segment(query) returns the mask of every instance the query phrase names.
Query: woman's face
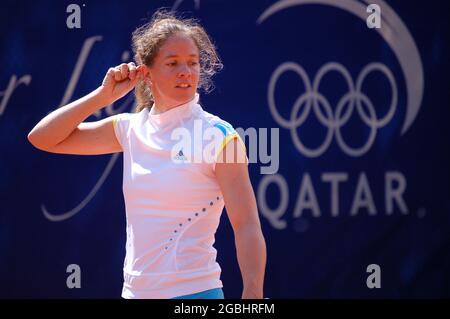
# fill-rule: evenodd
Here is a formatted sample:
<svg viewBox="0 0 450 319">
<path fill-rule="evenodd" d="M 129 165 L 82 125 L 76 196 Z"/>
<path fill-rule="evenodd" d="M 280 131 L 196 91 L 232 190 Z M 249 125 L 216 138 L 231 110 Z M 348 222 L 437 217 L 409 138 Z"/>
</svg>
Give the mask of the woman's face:
<svg viewBox="0 0 450 319">
<path fill-rule="evenodd" d="M 192 100 L 196 92 L 199 80 L 200 69 L 199 60 L 199 51 L 191 37 L 183 33 L 178 33 L 169 37 L 160 48 L 152 64 L 148 69 L 148 75 L 149 83 L 156 105 L 164 108 L 177 106 Z"/>
</svg>

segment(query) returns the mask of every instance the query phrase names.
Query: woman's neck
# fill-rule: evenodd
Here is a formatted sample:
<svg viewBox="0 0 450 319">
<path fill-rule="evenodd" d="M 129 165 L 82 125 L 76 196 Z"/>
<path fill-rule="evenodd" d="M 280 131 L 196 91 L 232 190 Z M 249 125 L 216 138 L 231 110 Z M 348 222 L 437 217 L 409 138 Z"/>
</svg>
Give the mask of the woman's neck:
<svg viewBox="0 0 450 319">
<path fill-rule="evenodd" d="M 154 114 L 158 114 L 163 113 L 169 110 L 178 106 L 163 106 L 165 105 L 155 103 L 152 107 L 154 110 Z"/>
<path fill-rule="evenodd" d="M 160 114 L 165 112 L 169 110 L 177 107 L 190 102 L 191 101 L 196 97 L 194 96 L 189 100 L 185 102 L 181 103 L 178 103 L 174 105 L 172 104 L 171 106 L 170 104 L 158 103 L 156 100 L 152 108 L 154 108 L 154 114 Z"/>
</svg>

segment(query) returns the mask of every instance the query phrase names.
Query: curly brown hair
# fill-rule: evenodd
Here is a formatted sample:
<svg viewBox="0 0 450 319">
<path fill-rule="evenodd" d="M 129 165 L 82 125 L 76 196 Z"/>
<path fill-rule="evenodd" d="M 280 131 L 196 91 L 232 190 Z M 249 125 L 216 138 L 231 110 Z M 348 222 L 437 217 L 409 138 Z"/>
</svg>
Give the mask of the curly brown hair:
<svg viewBox="0 0 450 319">
<path fill-rule="evenodd" d="M 222 64 L 215 47 L 210 38 L 202 26 L 194 19 L 188 19 L 176 17 L 174 13 L 166 10 L 158 10 L 153 16 L 150 22 L 147 23 L 135 30 L 132 35 L 132 45 L 135 61 L 137 65 L 146 64 L 144 65 L 151 66 L 159 49 L 168 38 L 175 33 L 182 32 L 190 36 L 199 50 L 200 76 L 198 87 L 206 92 L 210 92 L 213 89 L 212 76 L 223 68 Z M 142 79 L 135 87 L 136 105 L 135 112 L 139 112 L 147 107 L 152 108 L 154 101 L 151 90 Z"/>
</svg>

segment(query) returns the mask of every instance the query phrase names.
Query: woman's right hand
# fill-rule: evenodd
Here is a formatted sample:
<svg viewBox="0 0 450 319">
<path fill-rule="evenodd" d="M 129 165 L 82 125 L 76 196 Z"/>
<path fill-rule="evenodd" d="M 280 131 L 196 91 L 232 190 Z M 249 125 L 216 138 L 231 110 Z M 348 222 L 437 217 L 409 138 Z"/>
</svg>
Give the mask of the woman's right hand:
<svg viewBox="0 0 450 319">
<path fill-rule="evenodd" d="M 141 65 L 137 67 L 133 62 L 127 64 L 123 63 L 118 66 L 109 69 L 103 80 L 102 84 L 100 88 L 99 93 L 104 100 L 106 104 L 105 106 L 110 104 L 121 98 L 134 88 L 139 80 L 142 80 L 145 74 L 146 69 L 145 65 Z"/>
</svg>

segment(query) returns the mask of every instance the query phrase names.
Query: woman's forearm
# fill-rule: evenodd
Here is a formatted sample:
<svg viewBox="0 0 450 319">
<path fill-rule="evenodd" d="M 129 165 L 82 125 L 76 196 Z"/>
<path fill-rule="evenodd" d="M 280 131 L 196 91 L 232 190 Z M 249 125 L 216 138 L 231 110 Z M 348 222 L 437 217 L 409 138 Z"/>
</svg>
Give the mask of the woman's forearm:
<svg viewBox="0 0 450 319">
<path fill-rule="evenodd" d="M 249 225 L 247 226 L 242 226 L 235 234 L 235 238 L 238 262 L 240 267 L 243 281 L 243 293 L 242 298 L 250 298 L 254 299 L 263 298 L 263 290 L 266 260 L 266 246 L 264 238 L 259 225 Z"/>
<path fill-rule="evenodd" d="M 53 147 L 67 138 L 77 127 L 81 123 L 93 113 L 107 104 L 106 100 L 99 94 L 100 88 L 93 91 L 87 95 L 56 110 L 49 114 L 40 121 L 36 125 L 30 132 L 28 136 L 29 141 L 35 146 L 42 149 Z"/>
</svg>

